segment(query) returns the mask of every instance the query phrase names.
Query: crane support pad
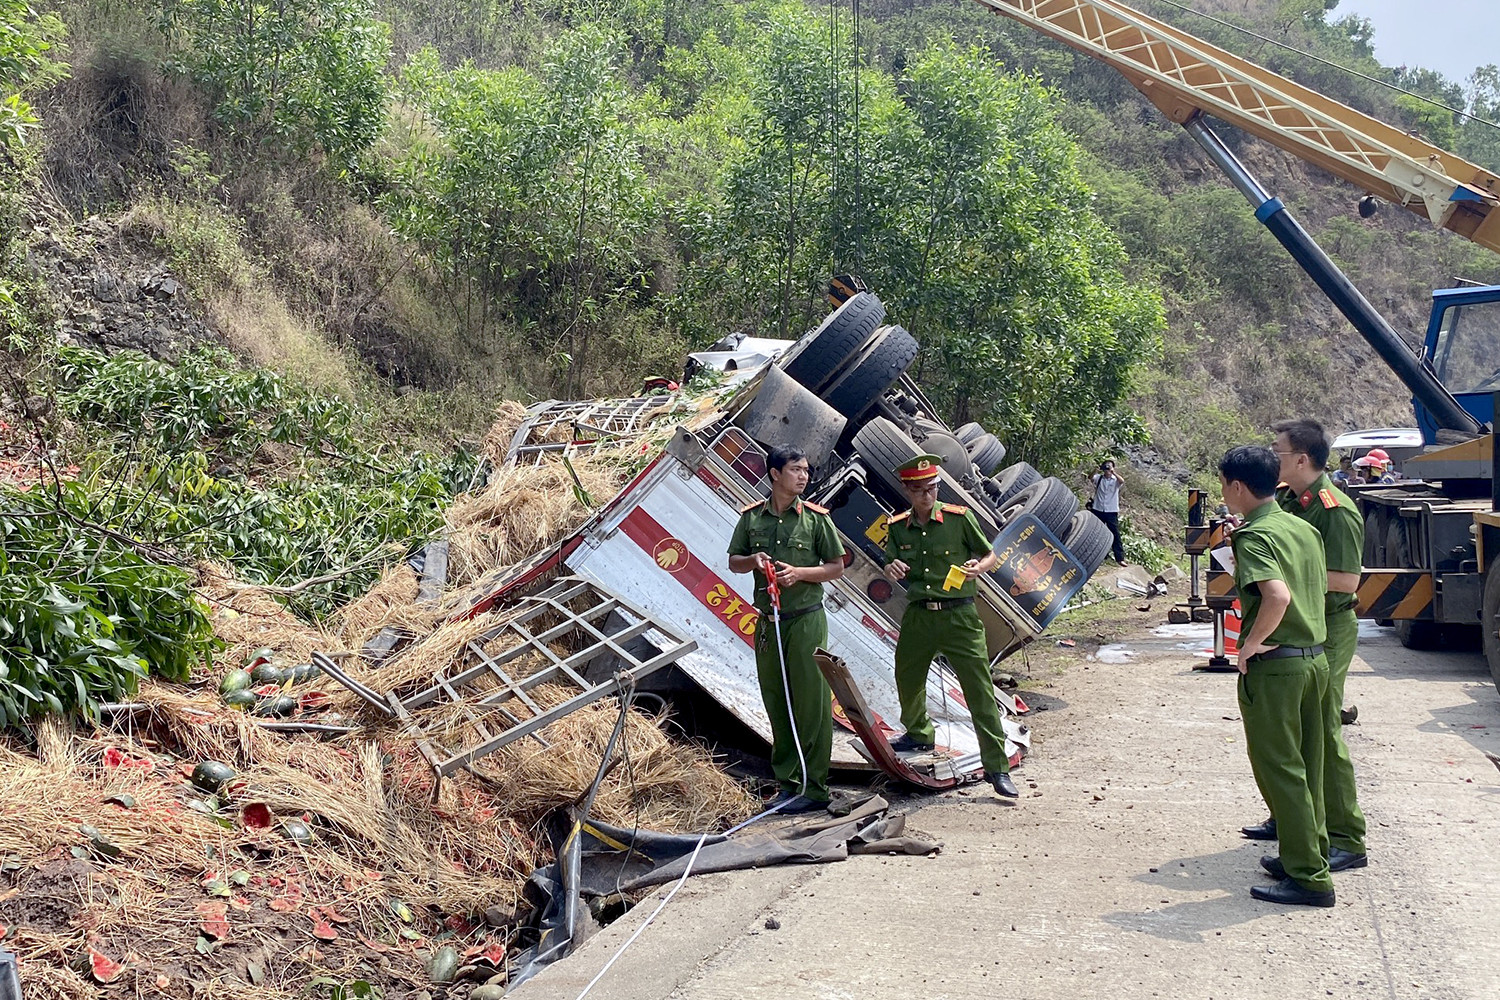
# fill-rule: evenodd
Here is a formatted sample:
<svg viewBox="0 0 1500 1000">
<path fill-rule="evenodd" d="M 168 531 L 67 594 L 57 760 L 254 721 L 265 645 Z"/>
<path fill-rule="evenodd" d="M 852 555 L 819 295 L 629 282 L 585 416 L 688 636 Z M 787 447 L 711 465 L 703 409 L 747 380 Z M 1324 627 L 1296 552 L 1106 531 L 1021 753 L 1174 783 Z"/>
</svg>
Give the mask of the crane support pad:
<svg viewBox="0 0 1500 1000">
<path fill-rule="evenodd" d="M 1434 582 L 1431 573 L 1411 570 L 1370 570 L 1363 573 L 1357 592 L 1356 610 L 1359 617 L 1381 620 L 1421 620 L 1430 621 L 1434 619 Z"/>
</svg>

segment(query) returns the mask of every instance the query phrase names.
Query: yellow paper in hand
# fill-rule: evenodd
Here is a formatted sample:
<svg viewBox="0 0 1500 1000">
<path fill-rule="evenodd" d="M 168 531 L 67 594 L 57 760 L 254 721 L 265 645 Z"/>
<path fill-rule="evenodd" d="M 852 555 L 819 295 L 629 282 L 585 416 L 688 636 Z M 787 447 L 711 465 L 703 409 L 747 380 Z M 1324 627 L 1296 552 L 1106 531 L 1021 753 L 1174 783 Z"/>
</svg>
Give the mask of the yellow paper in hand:
<svg viewBox="0 0 1500 1000">
<path fill-rule="evenodd" d="M 943 591 L 952 590 L 960 588 L 968 579 L 963 567 L 955 565 L 951 565 L 943 584 Z"/>
</svg>

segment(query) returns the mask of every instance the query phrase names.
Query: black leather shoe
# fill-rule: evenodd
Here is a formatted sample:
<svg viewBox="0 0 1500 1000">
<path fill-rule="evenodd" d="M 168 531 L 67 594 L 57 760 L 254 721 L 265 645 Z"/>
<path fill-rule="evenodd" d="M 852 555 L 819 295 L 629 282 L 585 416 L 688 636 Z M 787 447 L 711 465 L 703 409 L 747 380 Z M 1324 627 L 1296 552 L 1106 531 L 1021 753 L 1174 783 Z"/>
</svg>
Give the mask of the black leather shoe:
<svg viewBox="0 0 1500 1000">
<path fill-rule="evenodd" d="M 790 794 L 783 792 L 771 803 L 771 807 L 777 807 L 778 813 L 783 815 L 807 813 L 827 809 L 829 803 L 825 801 L 815 800 L 799 794 Z"/>
<path fill-rule="evenodd" d="M 1020 793 L 1008 773 L 1001 773 L 986 776 L 998 794 L 1004 797 L 1013 798 L 1018 798 Z"/>
<path fill-rule="evenodd" d="M 1334 891 L 1320 892 L 1306 889 L 1290 878 L 1284 878 L 1272 886 L 1253 886 L 1250 891 L 1253 898 L 1281 904 L 1332 907 L 1336 904 Z"/>
<path fill-rule="evenodd" d="M 1260 824 L 1243 827 L 1241 831 L 1244 838 L 1255 840 L 1277 840 L 1276 822 L 1273 816 Z"/>
<path fill-rule="evenodd" d="M 1355 724 L 1358 717 L 1358 709 L 1357 705 L 1352 705 L 1348 708 L 1342 709 L 1340 711 L 1341 724 L 1346 726 Z"/>
<path fill-rule="evenodd" d="M 1337 872 L 1369 866 L 1367 854 L 1357 854 L 1337 848 L 1331 848 L 1328 863 L 1330 872 Z M 1278 856 L 1263 856 L 1260 861 L 1261 867 L 1269 874 L 1278 879 L 1283 879 L 1287 876 Z"/>
<path fill-rule="evenodd" d="M 890 742 L 891 747 L 896 753 L 919 752 L 933 751 L 935 744 L 931 742 L 922 742 L 915 739 L 908 734 L 904 733 Z"/>
</svg>

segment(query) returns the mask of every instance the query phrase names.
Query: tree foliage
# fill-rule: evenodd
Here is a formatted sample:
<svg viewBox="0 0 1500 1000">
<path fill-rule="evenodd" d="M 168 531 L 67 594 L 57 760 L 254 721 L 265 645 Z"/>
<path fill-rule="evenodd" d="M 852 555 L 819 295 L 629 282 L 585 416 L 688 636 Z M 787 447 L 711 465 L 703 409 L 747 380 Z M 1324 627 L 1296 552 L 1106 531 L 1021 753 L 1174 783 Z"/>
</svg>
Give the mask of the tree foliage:
<svg viewBox="0 0 1500 1000">
<path fill-rule="evenodd" d="M 388 28 L 373 18 L 370 0 L 308 0 L 293 4 L 263 0 L 173 0 L 163 6 L 160 23 L 177 56 L 173 65 L 191 75 L 212 96 L 216 115 L 235 135 L 245 140 L 287 142 L 299 153 L 321 147 L 340 168 L 348 168 L 373 142 L 383 124 L 386 92 L 382 73 L 389 50 Z"/>
<path fill-rule="evenodd" d="M 623 83 L 618 65 L 624 44 L 618 36 L 594 27 L 563 34 L 545 53 L 539 70 L 483 71 L 468 64 L 446 73 L 431 50 L 418 55 L 402 74 L 403 92 L 432 131 L 414 142 L 394 166 L 395 183 L 383 203 L 398 230 L 420 244 L 444 278 L 452 299 L 477 334 L 493 337 L 503 323 L 524 332 L 526 344 L 552 366 L 562 392 L 578 393 L 594 340 L 645 285 L 645 239 L 657 207 L 641 154 L 644 140 L 637 101 Z"/>
<path fill-rule="evenodd" d="M 100 702 L 121 699 L 134 692 L 141 678 L 150 675 L 186 681 L 193 666 L 211 655 L 216 643 L 203 605 L 192 591 L 190 575 L 178 568 L 162 564 L 122 539 L 86 526 L 95 513 L 94 497 L 78 482 L 62 482 L 54 490 L 35 486 L 29 493 L 0 486 L 0 686 L 0 728 L 47 713 L 96 715 Z"/>
<path fill-rule="evenodd" d="M 66 71 L 63 64 L 52 58 L 51 53 L 65 32 L 63 22 L 53 13 L 40 14 L 25 0 L 0 0 L 0 152 L 6 147 L 24 145 L 27 133 L 36 126 L 36 118 L 25 98 L 29 92 L 44 86 L 58 78 Z"/>
<path fill-rule="evenodd" d="M 1078 173 L 1076 147 L 1049 110 L 1049 94 L 1034 82 L 1005 75 L 980 51 L 938 42 L 909 54 L 901 76 L 856 67 L 827 45 L 828 22 L 789 5 L 768 16 L 752 58 L 752 106 L 745 118 L 745 151 L 726 171 L 723 208 L 710 218 L 712 236 L 695 268 L 697 285 L 769 335 L 796 336 L 816 317 L 821 289 L 830 274 L 847 268 L 859 271 L 887 302 L 890 320 L 907 326 L 925 347 L 920 375 L 955 420 L 984 419 L 1023 457 L 1056 468 L 1100 438 L 1139 437 L 1139 425 L 1121 408 L 1131 389 L 1131 370 L 1153 354 L 1162 319 L 1156 296 L 1124 279 L 1122 249 L 1093 209 L 1090 192 Z M 857 119 L 849 102 L 857 75 L 861 94 Z"/>
</svg>

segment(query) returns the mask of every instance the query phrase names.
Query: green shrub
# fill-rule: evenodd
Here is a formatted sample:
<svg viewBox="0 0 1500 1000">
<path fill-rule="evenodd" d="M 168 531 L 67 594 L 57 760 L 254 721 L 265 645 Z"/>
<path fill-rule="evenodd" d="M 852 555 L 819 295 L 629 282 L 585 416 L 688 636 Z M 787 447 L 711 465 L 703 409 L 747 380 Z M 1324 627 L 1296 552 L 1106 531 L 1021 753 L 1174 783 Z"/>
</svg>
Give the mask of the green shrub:
<svg viewBox="0 0 1500 1000">
<path fill-rule="evenodd" d="M 123 540 L 79 524 L 92 516 L 95 499 L 82 484 L 64 482 L 53 493 L 39 486 L 28 492 L 0 486 L 0 728 L 47 713 L 74 713 L 95 717 L 101 701 L 122 699 L 136 690 L 140 679 L 150 674 L 171 680 L 186 681 L 193 666 L 209 657 L 217 644 L 204 608 L 193 592 L 187 572 L 151 561 Z"/>
<path fill-rule="evenodd" d="M 288 596 L 289 607 L 309 617 L 323 616 L 363 592 L 378 578 L 383 563 L 431 537 L 443 526 L 443 512 L 454 497 L 453 480 L 466 476 L 463 459 L 449 463 L 418 454 L 401 467 L 382 472 L 354 462 L 312 475 L 257 485 L 237 476 L 215 477 L 203 453 L 188 453 L 141 471 L 136 479 L 152 486 L 149 491 L 100 482 L 94 490 L 101 517 L 140 537 L 156 539 L 197 556 L 232 565 L 236 577 L 250 583 L 282 585 L 340 570 L 374 556 L 361 570 Z M 383 561 L 377 556 L 383 548 L 390 550 Z"/>
<path fill-rule="evenodd" d="M 64 25 L 55 14 L 38 14 L 25 0 L 0 0 L 0 154 L 8 147 L 25 145 L 27 135 L 37 124 L 33 111 L 24 98 L 29 91 L 45 86 L 65 74 L 65 67 L 47 55 L 64 33 Z"/>
<path fill-rule="evenodd" d="M 341 169 L 349 169 L 376 138 L 384 121 L 386 93 L 382 72 L 389 50 L 388 26 L 372 17 L 372 5 L 364 0 L 307 0 L 301 3 L 268 3 L 263 0 L 175 0 L 163 6 L 160 25 L 177 54 L 171 68 L 185 72 L 206 88 L 215 104 L 215 116 L 242 140 L 282 140 L 301 152 L 320 146 Z"/>
<path fill-rule="evenodd" d="M 341 450 L 353 447 L 351 432 L 353 414 L 345 402 L 295 387 L 267 368 L 241 368 L 229 352 L 213 347 L 194 348 L 175 366 L 129 350 L 107 355 L 93 349 L 60 347 L 56 363 L 59 404 L 66 415 L 109 433 L 114 443 L 174 456 L 198 450 L 215 457 L 250 456 L 267 440 L 316 450 L 324 441 Z"/>
</svg>

